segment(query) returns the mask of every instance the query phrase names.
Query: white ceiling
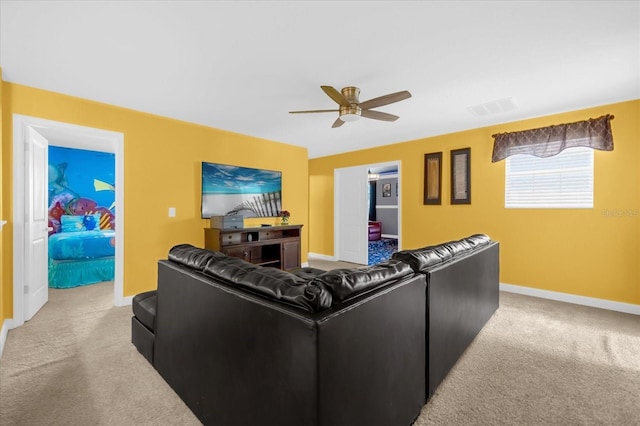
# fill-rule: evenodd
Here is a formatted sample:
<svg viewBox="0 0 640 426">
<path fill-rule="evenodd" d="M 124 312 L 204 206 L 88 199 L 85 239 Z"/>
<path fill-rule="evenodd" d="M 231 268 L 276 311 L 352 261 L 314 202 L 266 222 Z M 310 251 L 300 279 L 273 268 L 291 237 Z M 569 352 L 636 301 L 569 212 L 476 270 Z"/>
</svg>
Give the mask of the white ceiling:
<svg viewBox="0 0 640 426">
<path fill-rule="evenodd" d="M 640 98 L 640 1 L 341 1 L 84 1 L 0 1 L 0 66 L 7 81 L 308 148 L 310 158 L 367 148 L 549 114 Z M 291 115 L 290 110 L 335 109 L 337 105 L 320 89 L 320 85 L 360 87 L 360 101 L 403 90 L 411 91 L 412 98 L 377 109 L 401 117 L 394 123 L 363 118 L 334 129 L 330 128 L 338 113 Z M 479 118 L 468 107 L 512 97 L 517 109 Z"/>
</svg>

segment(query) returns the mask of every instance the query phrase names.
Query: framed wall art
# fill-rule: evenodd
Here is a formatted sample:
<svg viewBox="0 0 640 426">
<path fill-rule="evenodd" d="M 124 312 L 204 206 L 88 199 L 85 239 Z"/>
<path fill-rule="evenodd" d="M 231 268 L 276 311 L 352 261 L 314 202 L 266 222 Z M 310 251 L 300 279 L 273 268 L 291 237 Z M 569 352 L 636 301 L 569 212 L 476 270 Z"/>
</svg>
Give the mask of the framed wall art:
<svg viewBox="0 0 640 426">
<path fill-rule="evenodd" d="M 431 153 L 425 154 L 424 159 L 424 205 L 441 205 L 441 190 L 442 168 L 442 152 Z"/>
<path fill-rule="evenodd" d="M 384 183 L 382 187 L 382 196 L 385 197 L 391 197 L 391 184 L 389 183 Z"/>
<path fill-rule="evenodd" d="M 470 167 L 470 156 L 471 152 L 470 148 L 451 150 L 451 204 L 471 204 L 471 187 L 470 180 L 471 176 Z"/>
</svg>

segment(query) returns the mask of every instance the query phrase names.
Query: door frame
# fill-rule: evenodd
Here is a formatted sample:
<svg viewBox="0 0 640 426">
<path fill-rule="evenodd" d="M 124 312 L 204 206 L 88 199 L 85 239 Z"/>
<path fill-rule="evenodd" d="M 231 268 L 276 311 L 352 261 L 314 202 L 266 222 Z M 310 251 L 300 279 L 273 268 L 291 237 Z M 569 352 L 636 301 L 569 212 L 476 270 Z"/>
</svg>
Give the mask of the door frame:
<svg viewBox="0 0 640 426">
<path fill-rule="evenodd" d="M 131 297 L 124 297 L 123 286 L 124 248 L 124 134 L 116 132 L 17 114 L 13 114 L 13 263 L 13 316 L 10 328 L 15 328 L 25 323 L 25 288 L 24 283 L 26 263 L 24 257 L 27 233 L 25 231 L 25 150 L 24 143 L 28 133 L 27 129 L 32 128 L 45 137 L 51 145 L 64 146 L 73 148 L 115 153 L 116 199 L 115 213 L 118 225 L 115 230 L 116 240 L 115 253 L 114 306 L 123 306 L 131 303 Z"/>
<path fill-rule="evenodd" d="M 341 168 L 336 168 L 334 171 L 334 253 L 333 260 L 337 260 L 340 259 L 340 249 L 338 231 L 338 225 L 340 218 L 349 213 L 347 209 L 340 204 L 338 191 L 341 189 L 338 186 L 340 172 Z M 398 207 L 397 211 L 398 217 L 398 250 L 402 250 L 402 200 L 401 161 L 399 160 L 392 161 L 362 165 L 360 166 L 368 169 L 369 168 L 396 166 L 397 168 L 397 175 L 399 192 L 398 201 Z M 357 166 L 350 166 L 344 168 L 359 167 Z"/>
</svg>

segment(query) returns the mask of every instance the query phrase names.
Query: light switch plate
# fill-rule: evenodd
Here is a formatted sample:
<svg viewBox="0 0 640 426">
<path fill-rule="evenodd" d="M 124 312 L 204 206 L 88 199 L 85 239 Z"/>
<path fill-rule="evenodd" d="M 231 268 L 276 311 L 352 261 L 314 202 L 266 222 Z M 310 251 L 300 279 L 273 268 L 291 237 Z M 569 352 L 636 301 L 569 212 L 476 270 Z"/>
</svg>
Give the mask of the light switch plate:
<svg viewBox="0 0 640 426">
<path fill-rule="evenodd" d="M 170 207 L 168 211 L 168 216 L 171 217 L 175 217 L 176 215 L 176 211 L 175 207 Z"/>
</svg>

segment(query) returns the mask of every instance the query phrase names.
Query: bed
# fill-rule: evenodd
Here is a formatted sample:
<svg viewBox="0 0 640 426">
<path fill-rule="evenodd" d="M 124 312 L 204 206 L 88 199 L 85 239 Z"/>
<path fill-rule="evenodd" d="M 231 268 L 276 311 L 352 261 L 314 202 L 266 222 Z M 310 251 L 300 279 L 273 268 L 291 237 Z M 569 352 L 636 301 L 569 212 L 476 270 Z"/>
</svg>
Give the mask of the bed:
<svg viewBox="0 0 640 426">
<path fill-rule="evenodd" d="M 104 281 L 110 281 L 114 279 L 115 235 L 115 230 L 86 230 L 85 231 L 61 232 L 50 235 L 48 244 L 49 250 L 49 288 L 69 288 L 92 284 Z"/>
</svg>

